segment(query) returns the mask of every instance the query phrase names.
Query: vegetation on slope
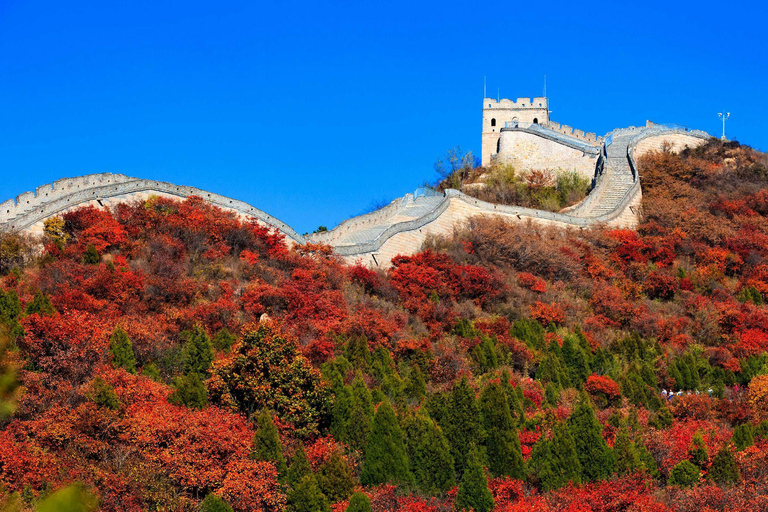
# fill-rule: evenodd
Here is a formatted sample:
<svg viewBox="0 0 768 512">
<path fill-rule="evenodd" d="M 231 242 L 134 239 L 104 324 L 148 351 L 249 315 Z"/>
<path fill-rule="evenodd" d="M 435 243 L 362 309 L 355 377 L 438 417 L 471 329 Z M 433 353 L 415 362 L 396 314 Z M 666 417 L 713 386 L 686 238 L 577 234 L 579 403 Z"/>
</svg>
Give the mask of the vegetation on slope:
<svg viewBox="0 0 768 512">
<path fill-rule="evenodd" d="M 195 197 L 182 202 L 158 198 L 106 210 L 84 207 L 48 224 L 45 252 L 37 258 L 18 236 L 4 234 L 0 254 L 0 318 L 8 338 L 0 373 L 16 377 L 1 381 L 0 496 L 29 510 L 54 491 L 80 481 L 102 510 L 399 510 L 403 511 L 492 510 L 764 510 L 768 502 L 768 309 L 768 206 L 766 157 L 747 148 L 715 141 L 693 152 L 648 154 L 642 161 L 645 221 L 638 230 L 553 230 L 476 218 L 451 238 L 432 240 L 418 255 L 397 257 L 387 272 L 344 264 L 325 246 L 286 247 L 282 237 L 254 223 L 243 222 Z"/>
<path fill-rule="evenodd" d="M 450 188 L 460 190 L 466 194 L 491 203 L 520 206 L 556 212 L 582 201 L 589 192 L 591 185 L 590 181 L 574 171 L 550 170 L 519 170 L 508 164 L 494 163 L 488 168 L 479 166 L 471 152 L 463 153 L 460 148 L 454 148 L 435 163 L 435 170 L 439 177 L 437 188 L 443 190 Z"/>
</svg>

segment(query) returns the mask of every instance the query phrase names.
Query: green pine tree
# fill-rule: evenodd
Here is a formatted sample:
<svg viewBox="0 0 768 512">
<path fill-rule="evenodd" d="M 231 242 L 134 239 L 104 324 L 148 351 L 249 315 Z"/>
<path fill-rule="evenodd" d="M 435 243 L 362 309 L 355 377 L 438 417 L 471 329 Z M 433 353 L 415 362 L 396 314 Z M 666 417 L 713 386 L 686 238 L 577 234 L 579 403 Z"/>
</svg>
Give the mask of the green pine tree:
<svg viewBox="0 0 768 512">
<path fill-rule="evenodd" d="M 724 446 L 716 455 L 709 469 L 708 478 L 719 485 L 731 485 L 737 483 L 740 479 L 738 467 L 731 449 L 727 446 Z"/>
<path fill-rule="evenodd" d="M 351 493 L 355 485 L 355 479 L 347 462 L 338 450 L 334 450 L 331 455 L 321 466 L 316 477 L 319 486 L 321 490 L 331 503 L 336 503 L 346 499 Z"/>
<path fill-rule="evenodd" d="M 754 427 L 750 424 L 741 424 L 734 428 L 732 439 L 737 451 L 741 451 L 754 444 Z"/>
<path fill-rule="evenodd" d="M 302 479 L 306 476 L 312 475 L 311 465 L 307 457 L 305 450 L 304 445 L 300 443 L 291 462 L 287 475 L 287 480 L 290 485 L 294 486 Z"/>
<path fill-rule="evenodd" d="M 463 475 L 456 495 L 455 508 L 458 511 L 489 512 L 494 508 L 495 504 L 493 497 L 488 486 L 487 478 L 477 456 L 476 449 L 472 449 L 467 457 L 467 465 Z"/>
<path fill-rule="evenodd" d="M 233 510 L 229 504 L 224 500 L 220 497 L 210 492 L 206 497 L 201 503 L 198 512 L 233 512 Z"/>
<path fill-rule="evenodd" d="M 215 349 L 222 351 L 228 352 L 236 340 L 236 338 L 227 328 L 223 328 L 216 332 L 212 340 L 212 344 Z"/>
<path fill-rule="evenodd" d="M 708 465 L 708 460 L 709 458 L 706 446 L 701 432 L 697 430 L 692 439 L 692 444 L 689 450 L 689 460 L 701 469 L 705 469 Z"/>
<path fill-rule="evenodd" d="M 184 333 L 187 341 L 184 346 L 182 352 L 182 360 L 183 368 L 186 373 L 196 373 L 204 376 L 210 367 L 214 357 L 213 346 L 210 339 L 201 326 L 197 325 L 192 330 Z"/>
<path fill-rule="evenodd" d="M 174 379 L 174 383 L 175 391 L 168 397 L 169 402 L 179 405 L 194 409 L 202 409 L 208 404 L 207 391 L 203 382 L 199 374 L 195 373 L 179 376 Z"/>
<path fill-rule="evenodd" d="M 591 372 L 588 363 L 588 358 L 583 349 L 580 345 L 577 337 L 573 335 L 568 335 L 564 337 L 562 347 L 562 357 L 568 372 L 569 379 L 572 386 L 577 387 L 582 386 Z"/>
<path fill-rule="evenodd" d="M 51 303 L 49 297 L 41 292 L 36 292 L 32 301 L 28 303 L 25 310 L 27 315 L 35 314 L 44 315 L 52 315 L 57 312 Z"/>
<path fill-rule="evenodd" d="M 511 417 L 505 393 L 501 385 L 496 383 L 490 383 L 482 392 L 480 396 L 480 415 L 483 432 L 483 441 L 488 459 L 490 472 L 493 477 L 506 476 L 518 479 L 524 479 L 525 475 L 522 454 L 518 434 Z"/>
<path fill-rule="evenodd" d="M 330 512 L 330 507 L 327 499 L 321 491 L 314 477 L 311 475 L 303 477 L 287 494 L 288 502 L 288 510 L 295 512 Z"/>
<path fill-rule="evenodd" d="M 668 485 L 676 485 L 682 487 L 689 487 L 694 485 L 700 480 L 700 471 L 698 467 L 688 460 L 683 460 L 674 466 L 670 472 L 670 477 L 668 481 Z"/>
<path fill-rule="evenodd" d="M 440 428 L 427 416 L 423 414 L 417 414 L 407 420 L 405 428 L 407 450 L 413 475 L 416 489 L 425 494 L 434 495 L 445 493 L 455 485 L 453 460 L 450 454 L 450 446 Z"/>
<path fill-rule="evenodd" d="M 385 483 L 402 484 L 409 484 L 413 478 L 410 472 L 403 434 L 394 411 L 389 401 L 385 399 L 380 405 L 375 415 L 365 452 L 364 464 L 360 480 L 365 485 L 376 485 Z"/>
<path fill-rule="evenodd" d="M 551 442 L 543 435 L 533 447 L 529 464 L 529 475 L 533 478 L 538 480 L 543 490 L 547 491 L 557 489 L 566 485 L 570 482 L 577 484 L 581 483 L 581 465 L 578 458 L 574 441 L 566 424 L 561 423 L 554 426 L 552 430 L 553 434 Z"/>
<path fill-rule="evenodd" d="M 626 425 L 622 425 L 617 432 L 613 448 L 616 462 L 616 472 L 620 475 L 628 474 L 638 470 L 643 466 L 634 442 L 630 438 L 628 429 Z"/>
<path fill-rule="evenodd" d="M 85 252 L 83 256 L 83 263 L 90 265 L 97 265 L 100 261 L 100 256 L 98 252 L 93 244 L 88 244 Z"/>
<path fill-rule="evenodd" d="M 446 410 L 445 417 L 440 424 L 450 444 L 456 472 L 460 479 L 466 467 L 469 449 L 480 437 L 479 411 L 475 398 L 475 393 L 466 378 L 462 378 L 458 383 L 454 384 Z"/>
<path fill-rule="evenodd" d="M 343 440 L 352 448 L 363 451 L 369 435 L 374 416 L 374 410 L 371 393 L 363 379 L 362 372 L 358 371 L 354 379 L 351 384 L 351 390 L 352 406 L 345 424 Z"/>
<path fill-rule="evenodd" d="M 602 436 L 602 426 L 596 418 L 594 411 L 586 397 L 582 398 L 568 420 L 568 426 L 576 446 L 576 450 L 581 467 L 583 482 L 600 480 L 608 478 L 613 472 L 615 465 L 614 455 Z"/>
<path fill-rule="evenodd" d="M 268 461 L 274 463 L 281 481 L 284 481 L 287 475 L 287 468 L 283 454 L 283 450 L 278 431 L 273 421 L 271 413 L 265 409 L 260 412 L 257 419 L 257 429 L 254 437 L 251 458 L 260 461 Z"/>
<path fill-rule="evenodd" d="M 349 500 L 349 504 L 345 512 L 371 512 L 371 504 L 368 496 L 361 492 L 355 492 Z"/>
<path fill-rule="evenodd" d="M 130 373 L 136 374 L 136 363 L 131 341 L 126 333 L 118 326 L 110 337 L 109 349 L 113 358 L 113 365 L 118 368 L 123 368 Z"/>
<path fill-rule="evenodd" d="M 120 401 L 112 386 L 102 378 L 97 376 L 93 381 L 91 385 L 91 397 L 98 406 L 114 410 L 120 409 Z"/>
</svg>

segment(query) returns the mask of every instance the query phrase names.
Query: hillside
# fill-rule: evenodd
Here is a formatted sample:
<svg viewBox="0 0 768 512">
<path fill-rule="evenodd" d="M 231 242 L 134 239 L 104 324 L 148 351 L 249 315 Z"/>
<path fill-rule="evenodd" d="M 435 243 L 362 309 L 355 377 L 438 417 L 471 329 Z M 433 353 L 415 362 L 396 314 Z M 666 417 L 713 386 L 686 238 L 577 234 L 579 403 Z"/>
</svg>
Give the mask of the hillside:
<svg viewBox="0 0 768 512">
<path fill-rule="evenodd" d="M 764 510 L 768 509 L 768 177 L 768 157 L 747 147 L 713 140 L 695 150 L 650 152 L 638 161 L 643 190 L 643 221 L 637 231 L 593 228 L 564 230 L 476 217 L 449 237 L 430 238 L 419 254 L 396 257 L 387 272 L 345 263 L 325 245 L 288 246 L 283 235 L 192 197 L 184 201 L 155 197 L 106 209 L 85 207 L 48 221 L 42 253 L 25 236 L 5 233 L 0 237 L 0 317 L 4 349 L 0 387 L 0 496 L 27 511 L 58 489 L 79 481 L 101 510 L 355 510 L 446 511 L 455 509 L 641 511 Z"/>
</svg>

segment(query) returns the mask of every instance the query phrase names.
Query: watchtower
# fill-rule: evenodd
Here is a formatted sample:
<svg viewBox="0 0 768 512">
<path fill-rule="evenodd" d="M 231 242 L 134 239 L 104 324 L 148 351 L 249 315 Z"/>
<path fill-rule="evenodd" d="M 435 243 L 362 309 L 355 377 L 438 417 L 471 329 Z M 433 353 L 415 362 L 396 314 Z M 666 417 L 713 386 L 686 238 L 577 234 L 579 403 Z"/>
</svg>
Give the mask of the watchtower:
<svg viewBox="0 0 768 512">
<path fill-rule="evenodd" d="M 508 99 L 494 100 L 490 98 L 484 98 L 483 103 L 482 155 L 482 166 L 490 165 L 493 156 L 498 153 L 498 149 L 501 128 L 505 127 L 507 123 L 517 123 L 522 126 L 533 124 L 541 124 L 546 126 L 549 122 L 549 111 L 546 97 L 537 97 L 533 98 L 519 98 L 515 101 Z"/>
</svg>

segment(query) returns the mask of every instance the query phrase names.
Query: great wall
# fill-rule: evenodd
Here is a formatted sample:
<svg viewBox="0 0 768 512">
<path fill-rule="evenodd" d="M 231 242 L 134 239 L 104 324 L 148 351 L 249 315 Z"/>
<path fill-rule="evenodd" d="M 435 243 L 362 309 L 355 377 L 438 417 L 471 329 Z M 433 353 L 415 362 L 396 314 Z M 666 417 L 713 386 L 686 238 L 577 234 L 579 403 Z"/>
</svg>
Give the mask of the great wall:
<svg viewBox="0 0 768 512">
<path fill-rule="evenodd" d="M 549 121 L 546 98 L 521 98 L 496 102 L 485 98 L 484 103 L 483 146 L 483 164 L 499 161 L 508 162 L 523 170 L 539 168 L 573 170 L 592 180 L 592 190 L 583 201 L 558 213 L 484 202 L 452 188 L 444 192 L 422 189 L 398 199 L 377 211 L 348 219 L 332 230 L 302 236 L 285 223 L 246 203 L 193 187 L 108 173 L 61 179 L 0 203 L 0 225 L 2 229 L 42 234 L 45 220 L 81 206 L 109 207 L 121 202 L 146 199 L 154 195 L 182 198 L 194 195 L 243 217 L 250 217 L 283 233 L 289 242 L 300 244 L 310 242 L 327 244 L 348 261 L 359 261 L 370 266 L 387 266 L 394 255 L 417 252 L 428 236 L 450 234 L 457 225 L 477 215 L 494 215 L 514 221 L 575 228 L 603 225 L 634 228 L 640 218 L 642 193 L 636 159 L 647 151 L 667 148 L 673 151 L 702 144 L 711 137 L 707 132 L 649 123 L 645 126 L 616 129 L 601 137 Z"/>
</svg>

